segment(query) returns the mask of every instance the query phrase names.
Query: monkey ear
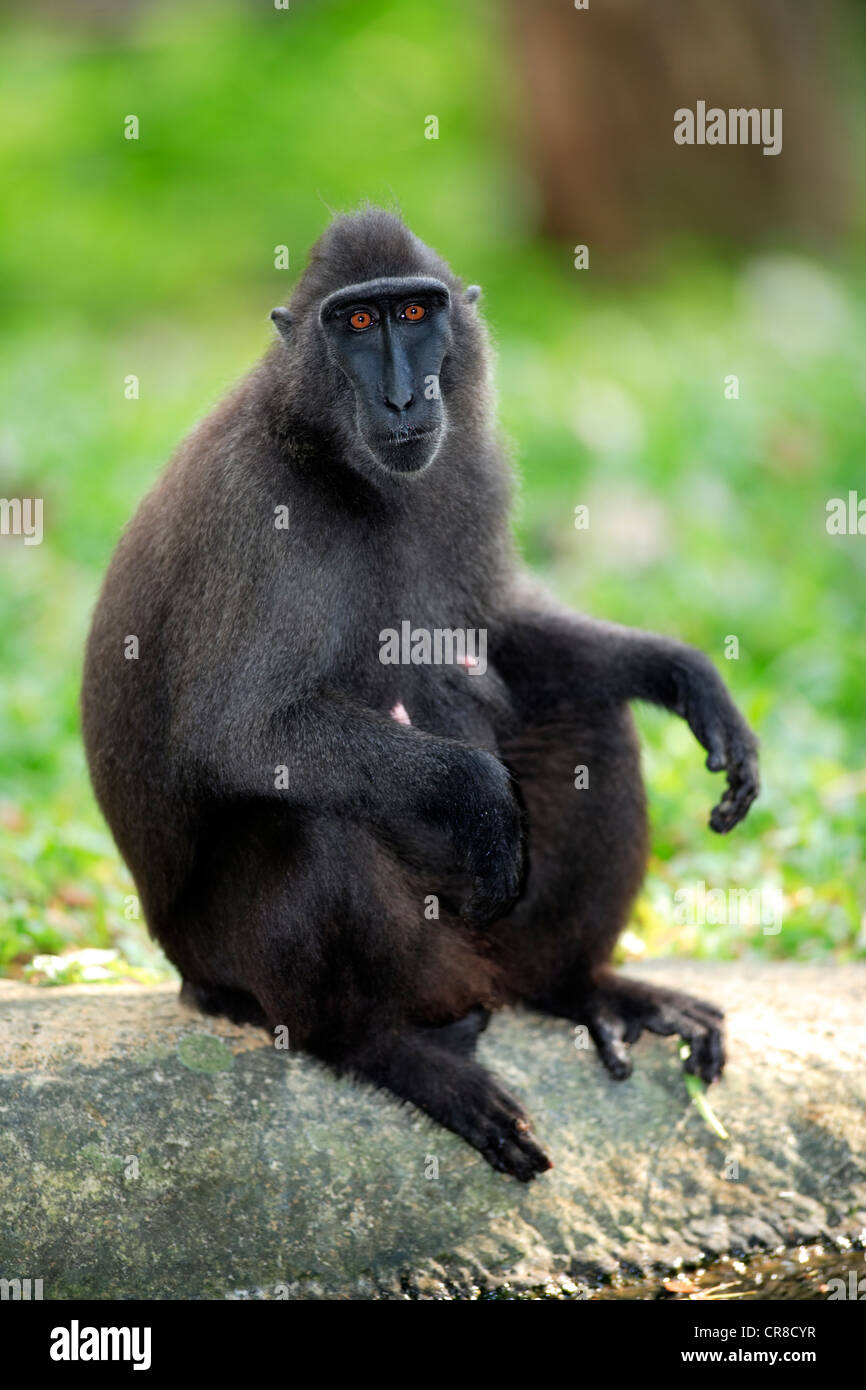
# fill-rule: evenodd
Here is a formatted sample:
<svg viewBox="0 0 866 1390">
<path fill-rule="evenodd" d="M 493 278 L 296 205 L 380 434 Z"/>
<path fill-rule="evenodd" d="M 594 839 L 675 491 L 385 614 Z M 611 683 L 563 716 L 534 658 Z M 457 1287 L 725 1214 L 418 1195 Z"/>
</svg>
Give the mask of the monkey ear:
<svg viewBox="0 0 866 1390">
<path fill-rule="evenodd" d="M 283 307 L 275 307 L 270 314 L 270 318 L 274 323 L 276 328 L 283 338 L 288 339 L 293 322 L 292 317 L 288 310 Z"/>
<path fill-rule="evenodd" d="M 475 302 L 480 298 L 482 291 L 480 285 L 471 285 L 465 289 L 463 298 L 465 302 L 470 304 Z"/>
</svg>

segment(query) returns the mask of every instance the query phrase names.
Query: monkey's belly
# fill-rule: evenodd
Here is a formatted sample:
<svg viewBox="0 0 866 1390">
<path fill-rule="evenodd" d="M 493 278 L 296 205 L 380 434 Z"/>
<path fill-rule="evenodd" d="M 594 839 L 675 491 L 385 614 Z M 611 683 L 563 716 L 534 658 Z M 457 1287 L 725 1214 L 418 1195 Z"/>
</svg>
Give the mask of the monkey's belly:
<svg viewBox="0 0 866 1390">
<path fill-rule="evenodd" d="M 509 704 L 504 685 L 496 672 L 489 668 L 479 675 L 463 669 L 453 668 L 449 670 L 398 671 L 380 703 L 395 721 L 437 736 L 455 739 L 494 752 L 506 722 Z"/>
</svg>

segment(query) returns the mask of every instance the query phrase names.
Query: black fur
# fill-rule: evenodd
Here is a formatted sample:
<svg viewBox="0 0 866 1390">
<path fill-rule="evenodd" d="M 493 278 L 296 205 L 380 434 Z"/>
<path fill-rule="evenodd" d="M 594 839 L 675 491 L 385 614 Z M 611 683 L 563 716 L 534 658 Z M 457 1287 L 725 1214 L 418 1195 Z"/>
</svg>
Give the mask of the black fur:
<svg viewBox="0 0 866 1390">
<path fill-rule="evenodd" d="M 725 831 L 744 815 L 757 790 L 755 742 L 708 659 L 677 642 L 576 617 L 530 586 L 515 560 L 507 528 L 509 477 L 492 420 L 486 336 L 470 291 L 392 215 L 372 209 L 335 220 L 318 243 L 265 359 L 186 441 L 122 538 L 108 572 L 89 638 L 83 696 L 84 737 L 98 799 L 137 883 L 150 926 L 204 1010 L 289 1029 L 292 1044 L 409 1100 L 475 1145 L 494 1166 L 525 1180 L 549 1166 L 520 1107 L 474 1059 L 474 1042 L 491 1009 L 518 999 L 588 1025 L 612 1074 L 627 1073 L 627 1045 L 645 1028 L 690 1039 L 692 1068 L 711 1081 L 723 1064 L 719 1014 L 707 1006 L 613 976 L 607 964 L 645 870 L 647 835 L 639 756 L 628 701 L 651 700 L 684 716 L 729 786 L 711 824 Z M 375 371 L 359 387 L 329 350 L 319 311 L 325 300 L 348 285 L 407 276 L 431 277 L 448 288 L 447 352 L 439 376 L 446 433 L 417 473 L 399 472 L 368 445 L 357 390 L 376 390 Z M 489 667 L 482 676 L 455 665 L 383 665 L 379 634 L 405 620 L 417 628 L 487 630 Z M 574 790 L 572 768 L 590 768 L 590 790 Z M 440 901 L 438 921 L 424 915 L 430 894 Z M 124 655 L 129 635 L 139 638 L 138 660 Z M 280 506 L 289 507 L 288 530 L 273 524 Z M 402 704 L 412 724 L 392 717 Z"/>
</svg>

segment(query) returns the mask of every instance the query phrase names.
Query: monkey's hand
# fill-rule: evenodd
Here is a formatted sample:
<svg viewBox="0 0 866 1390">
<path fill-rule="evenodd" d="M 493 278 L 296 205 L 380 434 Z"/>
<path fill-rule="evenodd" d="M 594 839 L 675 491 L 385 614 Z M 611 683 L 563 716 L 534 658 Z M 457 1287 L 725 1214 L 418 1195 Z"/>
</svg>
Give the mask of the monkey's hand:
<svg viewBox="0 0 866 1390">
<path fill-rule="evenodd" d="M 742 820 L 759 792 L 758 757 L 758 741 L 730 697 L 714 666 L 707 658 L 676 670 L 678 697 L 676 710 L 685 718 L 696 738 L 707 751 L 706 766 L 711 771 L 727 771 L 727 785 L 721 800 L 712 810 L 709 825 L 716 833 L 726 833 Z"/>
<path fill-rule="evenodd" d="M 468 872 L 472 882 L 471 894 L 461 908 L 461 916 L 472 926 L 480 927 L 505 914 L 513 905 L 519 894 L 524 869 L 523 818 L 508 771 L 494 754 L 468 748 L 445 780 L 447 787 L 445 798 L 447 821 L 453 843 L 462 867 Z"/>
</svg>

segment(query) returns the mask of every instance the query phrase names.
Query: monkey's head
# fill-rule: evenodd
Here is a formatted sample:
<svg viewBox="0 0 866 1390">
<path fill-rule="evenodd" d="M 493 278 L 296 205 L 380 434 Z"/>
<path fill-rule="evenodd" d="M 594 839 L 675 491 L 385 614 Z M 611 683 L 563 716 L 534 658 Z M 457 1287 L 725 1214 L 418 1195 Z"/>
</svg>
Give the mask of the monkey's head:
<svg viewBox="0 0 866 1390">
<path fill-rule="evenodd" d="M 355 396 L 357 427 L 367 447 L 379 463 L 393 472 L 416 472 L 430 464 L 440 445 L 445 425 L 439 375 L 450 341 L 450 292 L 444 282 L 431 277 L 385 277 L 345 287 L 327 297 L 320 308 L 320 321 L 332 358 L 351 383 Z"/>
<path fill-rule="evenodd" d="M 447 267 L 394 216 L 375 208 L 336 220 L 318 244 L 289 309 L 275 309 L 271 316 L 290 348 L 294 342 L 308 367 L 317 364 L 325 377 L 329 412 L 344 439 L 350 431 L 366 455 L 389 474 L 418 474 L 433 461 L 443 441 L 452 408 L 459 403 L 459 391 L 453 390 L 454 374 L 444 371 L 446 362 L 470 348 L 465 306 L 474 303 L 480 292 L 474 285 L 464 292 Z"/>
</svg>

